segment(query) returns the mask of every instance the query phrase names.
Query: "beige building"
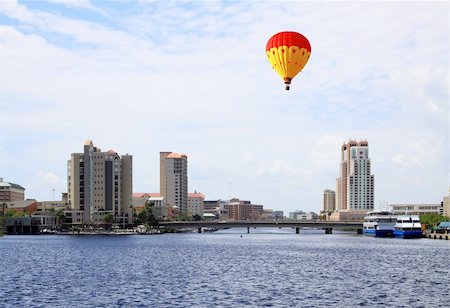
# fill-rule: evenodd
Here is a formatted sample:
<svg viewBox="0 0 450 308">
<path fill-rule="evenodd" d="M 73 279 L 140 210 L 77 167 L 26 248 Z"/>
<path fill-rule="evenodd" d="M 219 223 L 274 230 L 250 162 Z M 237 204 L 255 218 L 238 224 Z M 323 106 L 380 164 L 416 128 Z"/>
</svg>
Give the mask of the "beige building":
<svg viewBox="0 0 450 308">
<path fill-rule="evenodd" d="M 325 189 L 323 195 L 323 211 L 327 213 L 329 213 L 333 212 L 336 208 L 336 200 L 335 191 L 327 189 Z"/>
<path fill-rule="evenodd" d="M 427 214 L 436 214 L 443 215 L 444 213 L 444 208 L 442 204 L 441 203 L 437 203 L 433 204 L 429 203 L 431 204 L 390 204 L 389 206 L 392 211 L 396 214 L 414 214 L 418 215 Z"/>
<path fill-rule="evenodd" d="M 172 208 L 174 207 L 179 209 L 183 213 L 188 214 L 188 187 L 187 164 L 187 155 L 171 152 L 160 152 L 160 192 L 162 198 L 163 196 L 167 206 Z"/>
<path fill-rule="evenodd" d="M 201 193 L 196 192 L 192 193 L 188 193 L 188 214 L 189 216 L 193 216 L 197 215 L 201 217 L 203 217 L 204 211 L 204 204 L 205 196 Z"/>
<path fill-rule="evenodd" d="M 25 199 L 25 188 L 17 184 L 6 182 L 3 181 L 3 178 L 0 178 L 0 202 L 7 202 L 23 200 Z"/>
<path fill-rule="evenodd" d="M 449 190 L 449 194 L 443 198 L 443 215 L 450 218 L 450 188 Z"/>
<path fill-rule="evenodd" d="M 336 203 L 336 209 L 345 211 L 366 212 L 374 209 L 374 177 L 371 173 L 371 163 L 369 156 L 368 141 L 361 141 L 350 140 L 342 145 L 341 150 L 340 176 L 337 180 Z"/>
<path fill-rule="evenodd" d="M 104 217 L 107 213 L 111 213 L 114 218 L 114 222 L 125 225 L 133 223 L 132 192 L 132 156 L 127 154 L 120 156 L 112 150 L 105 152 L 94 146 L 91 140 L 87 140 L 84 145 L 84 151 L 81 153 L 71 153 L 71 159 L 67 162 L 68 174 L 68 209 L 66 216 L 72 219 L 72 224 L 100 224 L 104 223 Z"/>
<path fill-rule="evenodd" d="M 66 209 L 66 205 L 65 201 L 41 201 L 37 202 L 37 211 L 40 212 L 44 212 L 53 211 L 57 212 L 59 210 L 64 210 Z"/>
</svg>

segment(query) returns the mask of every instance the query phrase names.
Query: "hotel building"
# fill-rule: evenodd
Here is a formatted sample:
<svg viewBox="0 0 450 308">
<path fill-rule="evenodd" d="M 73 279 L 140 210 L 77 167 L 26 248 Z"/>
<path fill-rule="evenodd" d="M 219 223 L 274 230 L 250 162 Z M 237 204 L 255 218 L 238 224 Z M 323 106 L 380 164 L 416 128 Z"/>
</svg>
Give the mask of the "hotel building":
<svg viewBox="0 0 450 308">
<path fill-rule="evenodd" d="M 68 186 L 68 205 L 70 210 L 66 211 L 66 217 L 74 224 L 100 224 L 104 223 L 104 217 L 108 212 L 113 215 L 114 222 L 125 225 L 133 223 L 132 195 L 132 156 L 127 154 L 120 156 L 112 150 L 105 152 L 94 146 L 91 140 L 87 140 L 84 145 L 84 151 L 81 153 L 71 153 L 71 159 L 67 162 Z"/>
<path fill-rule="evenodd" d="M 160 194 L 164 199 L 167 206 L 172 208 L 174 207 L 178 208 L 180 212 L 188 214 L 188 188 L 187 165 L 187 155 L 171 152 L 160 152 Z"/>
<path fill-rule="evenodd" d="M 371 162 L 369 158 L 369 150 L 367 141 L 360 141 L 350 140 L 342 145 L 341 150 L 340 176 L 337 180 L 336 201 L 336 209 L 340 212 L 354 213 L 353 217 L 346 217 L 346 219 L 361 219 L 364 213 L 374 209 L 374 175 L 371 174 Z M 341 217 L 337 219 L 343 219 Z"/>
</svg>

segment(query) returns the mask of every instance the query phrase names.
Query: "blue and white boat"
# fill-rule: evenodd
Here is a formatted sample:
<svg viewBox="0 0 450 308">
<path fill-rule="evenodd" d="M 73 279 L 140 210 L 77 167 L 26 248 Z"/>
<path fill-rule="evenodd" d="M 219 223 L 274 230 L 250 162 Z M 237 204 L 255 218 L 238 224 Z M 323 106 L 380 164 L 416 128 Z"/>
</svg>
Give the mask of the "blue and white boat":
<svg viewBox="0 0 450 308">
<path fill-rule="evenodd" d="M 394 236 L 404 238 L 418 238 L 422 237 L 422 226 L 420 222 L 420 219 L 418 215 L 401 215 L 397 217 L 397 221 L 395 225 Z"/>
<path fill-rule="evenodd" d="M 397 216 L 393 212 L 389 211 L 381 210 L 376 211 L 372 211 L 365 214 L 363 225 L 363 234 L 366 235 L 378 237 L 392 237 L 394 234 L 394 230 L 397 219 Z"/>
</svg>

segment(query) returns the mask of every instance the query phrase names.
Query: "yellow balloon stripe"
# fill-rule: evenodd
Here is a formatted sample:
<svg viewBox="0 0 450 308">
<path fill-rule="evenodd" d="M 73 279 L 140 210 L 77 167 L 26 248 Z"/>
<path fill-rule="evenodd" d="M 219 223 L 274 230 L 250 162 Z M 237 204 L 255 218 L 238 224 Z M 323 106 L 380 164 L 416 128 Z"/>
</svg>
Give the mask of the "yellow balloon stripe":
<svg viewBox="0 0 450 308">
<path fill-rule="evenodd" d="M 306 64 L 309 59 L 310 53 L 304 48 L 300 48 L 297 46 L 281 46 L 277 47 L 274 47 L 267 51 L 268 59 L 272 66 L 275 70 L 283 79 L 288 78 L 292 79 L 301 71 Z"/>
</svg>

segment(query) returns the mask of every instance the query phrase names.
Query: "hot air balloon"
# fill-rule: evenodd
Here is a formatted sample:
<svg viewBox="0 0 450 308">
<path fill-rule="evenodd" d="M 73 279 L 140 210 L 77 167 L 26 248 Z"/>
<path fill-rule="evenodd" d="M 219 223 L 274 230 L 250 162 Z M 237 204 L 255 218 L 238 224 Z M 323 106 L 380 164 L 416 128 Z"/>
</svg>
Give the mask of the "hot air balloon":
<svg viewBox="0 0 450 308">
<path fill-rule="evenodd" d="M 309 59 L 311 52 L 311 47 L 307 38 L 300 33 L 289 31 L 278 33 L 272 36 L 267 43 L 266 48 L 266 52 L 268 60 L 277 73 L 282 77 L 286 85 L 286 90 L 289 90 L 291 81 L 303 68 Z"/>
</svg>

